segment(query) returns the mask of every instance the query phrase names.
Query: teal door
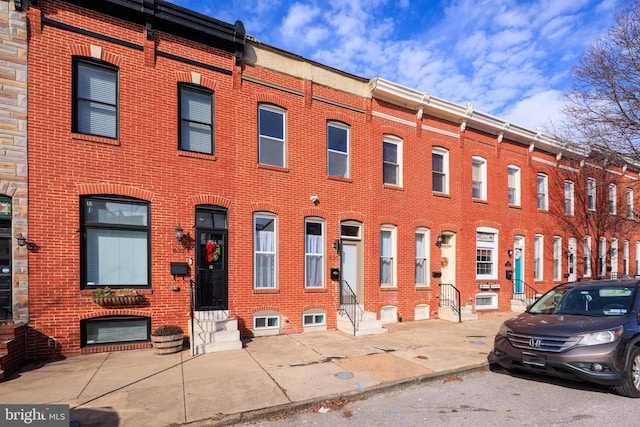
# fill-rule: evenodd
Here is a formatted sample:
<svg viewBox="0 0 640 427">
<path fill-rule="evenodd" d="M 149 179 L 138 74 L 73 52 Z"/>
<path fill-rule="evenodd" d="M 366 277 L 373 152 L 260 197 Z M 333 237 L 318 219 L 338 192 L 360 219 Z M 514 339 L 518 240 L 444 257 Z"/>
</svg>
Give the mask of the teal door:
<svg viewBox="0 0 640 427">
<path fill-rule="evenodd" d="M 514 274 L 514 293 L 523 293 L 524 289 L 523 288 L 523 282 L 522 259 L 522 249 L 519 248 L 515 249 Z"/>
</svg>

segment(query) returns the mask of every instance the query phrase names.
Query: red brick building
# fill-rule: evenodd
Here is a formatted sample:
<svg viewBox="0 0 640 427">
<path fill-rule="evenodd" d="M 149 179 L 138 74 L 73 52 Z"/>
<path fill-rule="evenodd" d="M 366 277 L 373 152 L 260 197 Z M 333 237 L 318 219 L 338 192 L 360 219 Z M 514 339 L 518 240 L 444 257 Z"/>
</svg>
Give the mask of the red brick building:
<svg viewBox="0 0 640 427">
<path fill-rule="evenodd" d="M 636 274 L 640 251 L 633 213 L 639 171 L 631 165 L 605 165 L 546 136 L 474 110 L 378 78 L 364 79 L 309 61 L 246 37 L 242 23 L 227 24 L 159 0 L 110 0 L 78 1 L 40 0 L 29 5 L 28 147 L 29 183 L 28 236 L 30 357 L 148 347 L 150 332 L 161 324 L 177 324 L 189 332 L 194 353 L 239 348 L 239 335 L 285 334 L 339 328 L 361 334 L 383 332 L 383 323 L 444 317 L 457 309 L 467 317 L 483 310 L 507 310 L 562 281 L 606 273 Z M 92 298 L 95 289 L 135 289 L 140 298 L 118 305 L 99 305 Z M 617 221 L 594 223 L 604 215 Z"/>
</svg>

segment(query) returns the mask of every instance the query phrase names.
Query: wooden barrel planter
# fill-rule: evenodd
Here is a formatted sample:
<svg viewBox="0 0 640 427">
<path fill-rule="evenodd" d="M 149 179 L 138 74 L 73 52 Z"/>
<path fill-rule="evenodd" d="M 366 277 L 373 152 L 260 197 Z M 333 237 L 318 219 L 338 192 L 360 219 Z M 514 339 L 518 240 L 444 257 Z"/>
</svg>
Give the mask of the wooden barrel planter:
<svg viewBox="0 0 640 427">
<path fill-rule="evenodd" d="M 180 327 L 171 325 L 167 325 L 158 327 L 151 336 L 153 347 L 156 354 L 169 354 L 181 351 L 183 347 L 184 337 L 184 333 Z"/>
</svg>

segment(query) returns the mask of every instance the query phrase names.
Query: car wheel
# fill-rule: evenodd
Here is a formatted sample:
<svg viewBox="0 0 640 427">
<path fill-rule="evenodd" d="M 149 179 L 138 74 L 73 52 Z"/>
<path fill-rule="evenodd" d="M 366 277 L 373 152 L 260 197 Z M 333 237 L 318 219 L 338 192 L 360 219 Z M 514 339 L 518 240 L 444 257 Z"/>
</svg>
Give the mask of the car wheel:
<svg viewBox="0 0 640 427">
<path fill-rule="evenodd" d="M 631 352 L 630 358 L 628 360 L 627 373 L 627 377 L 624 384 L 614 387 L 615 391 L 621 395 L 634 398 L 640 398 L 640 348 L 634 347 Z"/>
</svg>

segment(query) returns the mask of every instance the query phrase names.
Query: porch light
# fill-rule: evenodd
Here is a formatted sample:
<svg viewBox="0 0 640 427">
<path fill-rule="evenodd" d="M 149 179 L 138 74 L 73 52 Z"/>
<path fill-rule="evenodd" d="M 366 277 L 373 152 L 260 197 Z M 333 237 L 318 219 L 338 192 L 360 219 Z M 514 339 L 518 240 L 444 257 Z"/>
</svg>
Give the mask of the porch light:
<svg viewBox="0 0 640 427">
<path fill-rule="evenodd" d="M 437 239 L 435 243 L 436 246 L 439 247 L 442 245 L 443 239 L 443 235 L 439 235 L 438 234 Z"/>
<path fill-rule="evenodd" d="M 182 241 L 183 237 L 183 230 L 180 224 L 179 223 L 175 229 L 174 234 L 177 241 L 178 242 L 180 243 Z"/>
<path fill-rule="evenodd" d="M 20 246 L 22 247 L 27 245 L 27 239 L 22 233 L 16 238 L 18 246 Z"/>
<path fill-rule="evenodd" d="M 336 239 L 333 244 L 334 251 L 335 249 L 337 253 L 340 254 L 341 250 L 341 243 L 340 239 Z"/>
</svg>

